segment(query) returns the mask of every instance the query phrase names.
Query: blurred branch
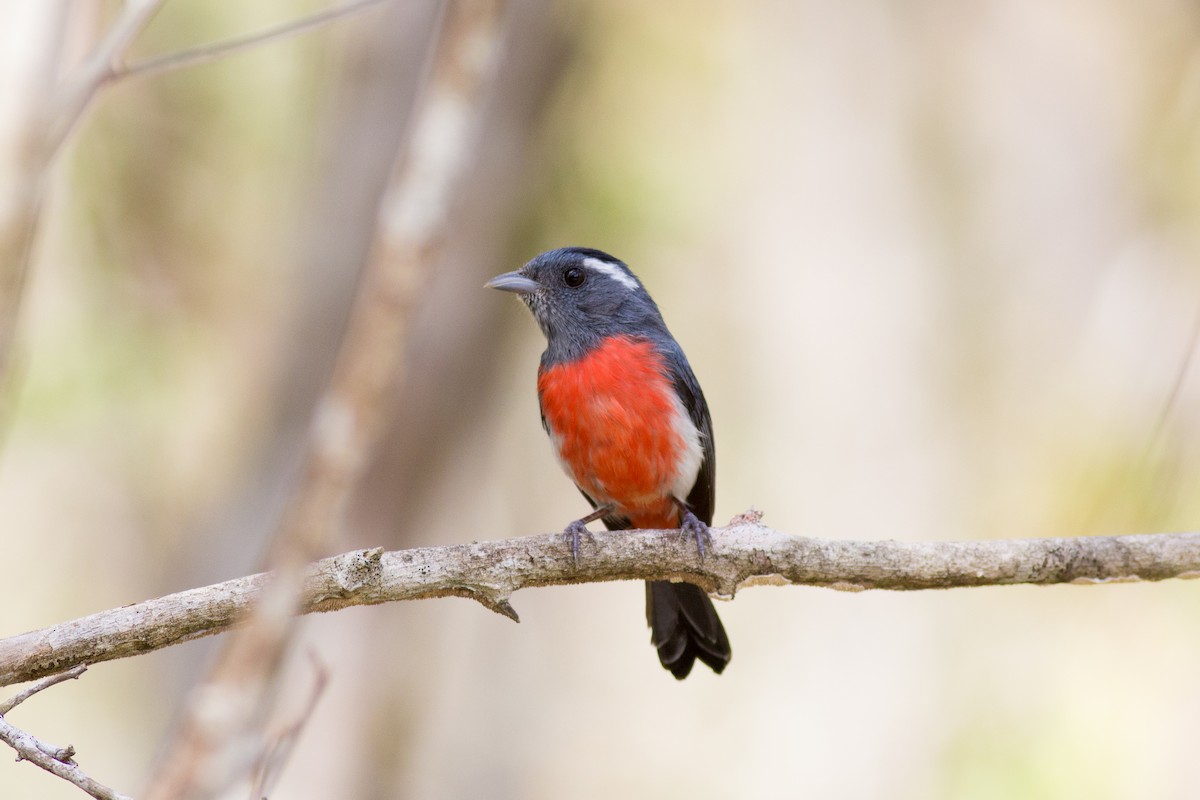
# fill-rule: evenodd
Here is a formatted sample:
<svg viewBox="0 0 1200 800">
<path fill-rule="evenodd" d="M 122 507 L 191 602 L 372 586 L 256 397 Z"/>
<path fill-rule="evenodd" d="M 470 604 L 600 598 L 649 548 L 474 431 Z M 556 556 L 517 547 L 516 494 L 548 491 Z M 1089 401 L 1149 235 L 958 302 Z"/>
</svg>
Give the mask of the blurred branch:
<svg viewBox="0 0 1200 800">
<path fill-rule="evenodd" d="M 310 651 L 309 656 L 314 669 L 314 681 L 305 705 L 293 722 L 285 727 L 276 734 L 256 765 L 251 800 L 268 797 L 275 783 L 293 752 L 298 739 L 314 713 L 319 701 L 328 685 L 329 671 L 314 653 Z"/>
<path fill-rule="evenodd" d="M 99 44 L 56 99 L 54 114 L 45 140 L 46 162 L 52 159 L 102 87 L 114 79 L 124 55 L 166 0 L 127 0 L 122 11 Z"/>
<path fill-rule="evenodd" d="M 37 693 L 67 680 L 78 678 L 86 669 L 86 665 L 79 665 L 68 671 L 45 679 L 10 699 L 0 704 L 0 739 L 16 751 L 18 761 L 26 760 L 71 783 L 98 800 L 129 800 L 128 796 L 116 792 L 90 778 L 81 771 L 73 759 L 76 750 L 71 745 L 61 748 L 54 747 L 17 728 L 2 717 L 11 710 Z"/>
<path fill-rule="evenodd" d="M 52 162 L 100 89 L 113 77 L 113 69 L 165 0 L 129 0 L 97 47 L 59 91 L 49 85 L 62 49 L 66 31 L 63 17 L 45 26 L 28 49 L 32 54 L 19 78 L 23 81 L 16 119 L 8 120 L 9 134 L 0 138 L 0 175 L 5 175 L 0 190 L 0 383 L 7 375 L 23 292 L 39 221 L 46 178 Z M 65 15 L 66 3 L 45 4 L 46 15 Z"/>
<path fill-rule="evenodd" d="M 726 597 L 750 585 L 811 585 L 850 591 L 872 589 L 913 590 L 1020 584 L 1086 584 L 1200 577 L 1200 533 L 1149 534 L 1124 536 L 936 542 L 831 540 L 791 536 L 760 525 L 753 514 L 734 520 L 728 527 L 712 529 L 714 546 L 703 561 L 677 531 L 593 532 L 576 567 L 560 534 L 398 551 L 358 550 L 319 561 L 309 567 L 299 612 L 329 611 L 351 606 L 449 596 L 468 597 L 512 619 L 518 618 L 508 601 L 512 593 L 522 588 L 619 580 L 687 580 Z M 52 627 L 0 640 L 0 686 L 33 679 L 72 666 L 135 655 L 229 629 L 260 594 L 269 576 L 258 574 L 103 612 Z"/>
<path fill-rule="evenodd" d="M 254 765 L 263 750 L 261 723 L 270 705 L 278 672 L 294 630 L 294 614 L 303 608 L 306 565 L 325 549 L 387 417 L 389 393 L 403 374 L 406 314 L 423 286 L 440 250 L 448 208 L 472 152 L 484 92 L 498 59 L 501 0 L 460 0 L 447 6 L 424 89 L 415 109 L 411 134 L 396 163 L 377 213 L 376 237 L 329 387 L 316 410 L 302 474 L 276 535 L 269 561 L 273 571 L 243 626 L 225 647 L 207 681 L 194 691 L 179 734 L 145 795 L 149 798 L 202 798 L 216 795 Z"/>
<path fill-rule="evenodd" d="M 1190 335 L 1177 369 L 1174 380 L 1165 400 L 1151 435 L 1147 440 L 1146 451 L 1143 455 L 1143 461 L 1147 460 L 1150 450 L 1157 445 L 1177 407 L 1200 341 L 1200 311 L 1195 317 Z"/>
<path fill-rule="evenodd" d="M 379 5 L 392 0 L 357 0 L 266 29 L 259 32 L 148 58 L 124 65 L 115 70 L 113 78 L 120 79 L 152 73 L 159 73 L 210 62 L 270 41 L 281 39 L 314 29 L 372 6 Z"/>
<path fill-rule="evenodd" d="M 44 24 L 36 36 L 27 36 L 22 51 L 30 54 L 26 62 L 14 67 L 22 84 L 16 119 L 9 121 L 7 135 L 0 136 L 0 174 L 7 176 L 0 189 L 0 380 L 7 375 L 26 277 L 40 218 L 45 182 L 50 166 L 100 90 L 117 78 L 166 70 L 208 61 L 275 39 L 305 31 L 387 0 L 359 0 L 255 34 L 125 65 L 123 61 L 127 52 L 166 0 L 127 0 L 100 42 L 60 90 L 51 85 L 63 44 L 68 3 L 45 3 L 43 13 L 56 21 Z"/>
</svg>

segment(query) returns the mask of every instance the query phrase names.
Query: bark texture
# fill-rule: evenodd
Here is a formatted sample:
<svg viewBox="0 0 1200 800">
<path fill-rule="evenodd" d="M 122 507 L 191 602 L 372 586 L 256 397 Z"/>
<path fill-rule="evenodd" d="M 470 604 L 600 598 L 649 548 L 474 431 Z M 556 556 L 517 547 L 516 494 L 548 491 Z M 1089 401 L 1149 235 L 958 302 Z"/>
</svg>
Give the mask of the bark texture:
<svg viewBox="0 0 1200 800">
<path fill-rule="evenodd" d="M 1200 577 L 1200 532 L 1125 536 L 935 542 L 831 540 L 793 536 L 759 525 L 752 516 L 713 530 L 713 546 L 703 561 L 678 531 L 597 532 L 583 542 L 578 566 L 559 534 L 386 552 L 381 548 L 349 552 L 312 563 L 305 583 L 301 612 L 330 611 L 350 606 L 449 596 L 467 597 L 517 621 L 509 597 L 522 588 L 618 580 L 686 580 L 728 599 L 745 586 L 797 584 L 853 591 L 871 589 L 912 590 L 1017 584 L 1086 584 Z M 245 613 L 268 580 L 266 574 L 257 574 L 114 609 L 0 641 L 0 686 L 27 681 L 81 665 L 131 656 L 227 630 Z"/>
</svg>

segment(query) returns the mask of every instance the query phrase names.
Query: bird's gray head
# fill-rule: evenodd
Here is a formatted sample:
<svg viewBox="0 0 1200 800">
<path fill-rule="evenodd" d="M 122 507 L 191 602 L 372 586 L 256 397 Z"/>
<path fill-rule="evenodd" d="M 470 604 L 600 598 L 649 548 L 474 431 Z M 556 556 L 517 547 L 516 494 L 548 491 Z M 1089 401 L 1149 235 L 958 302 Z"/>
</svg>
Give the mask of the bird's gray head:
<svg viewBox="0 0 1200 800">
<path fill-rule="evenodd" d="M 654 338 L 667 332 L 659 310 L 638 279 L 623 262 L 599 250 L 573 247 L 553 250 L 540 254 L 519 270 L 494 277 L 485 286 L 519 294 L 531 311 L 548 340 L 547 357 L 552 361 L 570 360 L 585 353 L 610 335 L 628 335 Z"/>
</svg>

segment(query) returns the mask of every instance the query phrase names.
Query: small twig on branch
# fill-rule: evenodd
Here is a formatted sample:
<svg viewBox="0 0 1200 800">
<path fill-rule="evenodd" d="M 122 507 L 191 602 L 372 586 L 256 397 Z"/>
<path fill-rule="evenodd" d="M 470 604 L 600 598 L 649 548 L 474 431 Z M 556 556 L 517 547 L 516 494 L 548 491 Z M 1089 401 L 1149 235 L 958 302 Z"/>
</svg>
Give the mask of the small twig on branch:
<svg viewBox="0 0 1200 800">
<path fill-rule="evenodd" d="M 318 28 L 330 22 L 391 0 L 356 0 L 251 34 L 232 38 L 171 53 L 146 58 L 121 66 L 114 71 L 113 78 L 115 80 L 155 73 L 160 73 L 211 62 L 257 46 L 270 41 L 282 39 Z"/>
<path fill-rule="evenodd" d="M 86 665 L 79 665 L 63 673 L 46 678 L 6 701 L 0 703 L 0 739 L 16 751 L 18 761 L 25 760 L 71 783 L 98 800 L 131 800 L 126 796 L 95 781 L 82 772 L 73 759 L 76 750 L 71 745 L 61 748 L 53 746 L 14 726 L 3 717 L 12 709 L 39 692 L 64 681 L 77 678 L 86 671 Z"/>
<path fill-rule="evenodd" d="M 350 606 L 448 596 L 465 596 L 516 620 L 508 597 L 522 588 L 618 580 L 686 579 L 726 597 L 747 586 L 795 584 L 855 591 L 870 589 L 913 590 L 1020 584 L 1084 584 L 1200 577 L 1200 533 L 1151 534 L 1130 536 L 940 542 L 830 540 L 795 537 L 758 525 L 752 517 L 713 531 L 714 547 L 702 562 L 676 531 L 596 532 L 586 541 L 577 567 L 559 534 L 387 552 L 381 549 L 354 551 L 316 562 L 309 569 L 300 612 L 330 611 Z M 0 640 L 0 685 L 35 679 L 73 665 L 136 655 L 229 629 L 255 599 L 268 578 L 259 574 L 98 613 L 78 620 Z"/>
<path fill-rule="evenodd" d="M 59 683 L 79 678 L 87 669 L 87 664 L 81 664 L 63 672 L 46 678 L 29 687 L 8 700 L 0 703 L 0 717 L 4 716 L 17 706 L 34 695 Z"/>
</svg>

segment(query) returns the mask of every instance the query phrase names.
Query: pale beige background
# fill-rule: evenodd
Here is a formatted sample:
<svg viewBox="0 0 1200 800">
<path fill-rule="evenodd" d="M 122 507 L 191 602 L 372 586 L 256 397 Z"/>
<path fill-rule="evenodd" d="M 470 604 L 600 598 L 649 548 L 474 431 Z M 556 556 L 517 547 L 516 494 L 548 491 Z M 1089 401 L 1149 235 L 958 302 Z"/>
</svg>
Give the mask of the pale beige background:
<svg viewBox="0 0 1200 800">
<path fill-rule="evenodd" d="M 480 289 L 483 280 L 553 245 L 599 246 L 628 261 L 650 287 L 705 387 L 716 424 L 719 521 L 754 505 L 780 530 L 827 537 L 937 539 L 1200 530 L 1200 375 L 1185 373 L 1200 304 L 1200 17 L 1186 1 L 669 2 L 517 4 L 510 54 L 451 246 L 419 321 L 410 382 L 397 399 L 397 425 L 357 501 L 341 545 L 397 547 L 554 531 L 585 509 L 543 440 L 532 389 L 541 336 L 518 302 Z M 459 599 L 347 611 L 306 621 L 303 641 L 331 671 L 331 685 L 272 798 L 1192 798 L 1200 794 L 1200 585 L 980 589 L 909 595 L 759 587 L 720 607 L 736 656 L 719 680 L 703 670 L 679 685 L 657 666 L 644 624 L 641 587 L 625 583 L 518 593 L 519 626 Z M 392 9 L 210 66 L 124 83 L 107 92 L 61 164 L 26 308 L 20 403 L 0 463 L 1 635 L 252 571 L 281 501 L 311 398 L 323 379 L 431 18 L 428 5 L 400 2 Z M 12 720 L 53 742 L 73 742 L 90 774 L 136 793 L 190 685 L 214 652 L 211 640 L 99 667 L 14 711 Z M 172 1 L 138 44 L 144 55 L 258 28 L 318 6 L 285 0 L 251 4 Z M 76 798 L 75 789 L 0 757 L 0 797 Z M 310 675 L 301 652 L 289 699 L 299 706 Z"/>
</svg>

